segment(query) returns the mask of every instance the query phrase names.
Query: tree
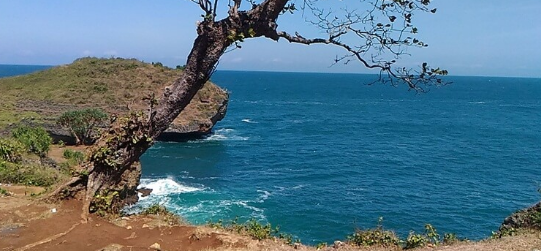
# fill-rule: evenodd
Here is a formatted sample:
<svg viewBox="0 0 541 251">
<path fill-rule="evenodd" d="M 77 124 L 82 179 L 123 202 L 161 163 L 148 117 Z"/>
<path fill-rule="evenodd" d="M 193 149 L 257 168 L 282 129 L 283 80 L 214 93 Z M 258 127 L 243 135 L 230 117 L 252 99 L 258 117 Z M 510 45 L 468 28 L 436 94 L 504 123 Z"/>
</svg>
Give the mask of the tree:
<svg viewBox="0 0 541 251">
<path fill-rule="evenodd" d="M 86 108 L 88 109 L 70 111 L 64 112 L 57 120 L 57 124 L 64 127 L 69 129 L 70 133 L 74 136 L 76 141 L 76 145 L 80 145 L 82 143 L 87 143 L 91 141 L 95 128 L 102 123 L 107 119 L 107 114 L 100 109 L 92 108 Z"/>
<path fill-rule="evenodd" d="M 161 134 L 188 104 L 195 94 L 211 76 L 220 58 L 228 48 L 240 47 L 240 43 L 246 39 L 265 38 L 277 41 L 283 39 L 293 43 L 306 44 L 326 44 L 342 48 L 346 54 L 335 58 L 335 63 L 349 63 L 359 61 L 363 67 L 379 70 L 380 81 L 394 85 L 404 83 L 412 90 L 423 91 L 423 87 L 443 83 L 439 76 L 447 74 L 445 70 L 431 68 L 425 63 L 416 71 L 395 65 L 400 56 L 406 53 L 405 49 L 412 46 L 423 47 L 427 45 L 415 37 L 419 30 L 411 23 L 416 12 L 437 12 L 429 8 L 430 0 L 379 0 L 369 1 L 359 0 L 365 9 L 361 11 L 350 11 L 345 8 L 341 16 L 334 12 L 319 6 L 318 0 L 304 0 L 300 9 L 303 15 L 312 17 L 308 21 L 326 34 L 324 37 L 307 38 L 296 32 L 292 34 L 278 29 L 278 20 L 281 15 L 297 12 L 296 4 L 287 0 L 247 0 L 247 8 L 241 9 L 242 0 L 230 1 L 226 17 L 217 21 L 218 0 L 191 0 L 203 11 L 202 19 L 197 25 L 197 36 L 187 60 L 183 74 L 164 90 L 163 95 L 157 98 L 152 95 L 148 97 L 149 109 L 144 112 L 132 112 L 129 117 L 117 119 L 101 136 L 90 152 L 88 161 L 81 167 L 81 174 L 56 190 L 53 194 L 66 196 L 84 193 L 83 219 L 87 218 L 89 206 L 98 207 L 97 203 L 105 203 L 112 212 L 137 195 L 135 191 L 140 175 L 139 158 L 152 144 L 153 140 Z"/>
</svg>

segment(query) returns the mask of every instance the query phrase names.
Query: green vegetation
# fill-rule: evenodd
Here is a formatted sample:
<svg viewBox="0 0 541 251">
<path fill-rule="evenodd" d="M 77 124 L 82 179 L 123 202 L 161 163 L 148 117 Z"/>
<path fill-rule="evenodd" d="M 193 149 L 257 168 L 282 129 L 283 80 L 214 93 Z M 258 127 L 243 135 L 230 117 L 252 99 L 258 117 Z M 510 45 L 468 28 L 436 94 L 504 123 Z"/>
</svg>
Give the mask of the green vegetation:
<svg viewBox="0 0 541 251">
<path fill-rule="evenodd" d="M 10 162 L 17 163 L 21 161 L 22 159 L 23 154 L 27 151 L 24 145 L 17 140 L 12 138 L 0 138 L 0 160 L 4 160 Z"/>
<path fill-rule="evenodd" d="M 425 247 L 428 242 L 428 238 L 427 240 L 426 236 L 419 234 L 415 234 L 412 230 L 408 236 L 405 242 L 404 250 L 405 249 L 411 249 L 419 247 Z"/>
<path fill-rule="evenodd" d="M 347 237 L 349 243 L 359 246 L 382 246 L 386 247 L 393 246 L 398 246 L 401 242 L 398 236 L 392 231 L 384 230 L 382 224 L 383 219 L 381 216 L 378 221 L 377 227 L 373 229 L 363 230 L 358 229 L 351 235 Z"/>
<path fill-rule="evenodd" d="M 52 143 L 52 139 L 49 135 L 44 129 L 40 127 L 20 126 L 13 130 L 12 131 L 12 137 L 20 142 L 25 145 L 28 151 L 36 154 L 41 157 L 45 157 L 49 150 Z"/>
<path fill-rule="evenodd" d="M 95 195 L 90 206 L 90 212 L 95 213 L 99 216 L 101 217 L 110 216 L 109 212 L 119 211 L 115 210 L 111 207 L 115 204 L 113 203 L 116 198 L 118 198 L 118 192 L 114 191 L 112 192 L 103 192 Z"/>
<path fill-rule="evenodd" d="M 430 224 L 425 224 L 425 230 L 424 234 L 417 234 L 412 231 L 408 236 L 405 242 L 404 249 L 410 249 L 427 246 L 429 244 L 433 246 L 440 245 L 442 243 L 446 244 L 450 244 L 455 243 L 460 241 L 454 233 L 446 233 L 443 238 L 438 234 L 436 229 Z"/>
<path fill-rule="evenodd" d="M 62 178 L 62 174 L 55 170 L 51 168 L 38 165 L 26 165 L 18 164 L 0 160 L 0 183 L 7 183 L 27 185 L 38 186 L 50 186 L 58 182 Z"/>
<path fill-rule="evenodd" d="M 73 168 L 83 163 L 85 159 L 85 157 L 84 153 L 77 151 L 76 151 L 69 149 L 65 149 L 63 152 L 63 156 L 67 161 L 63 163 L 60 164 L 61 169 L 65 174 L 69 175 L 73 175 L 75 171 Z M 85 170 L 82 171 L 84 172 L 79 174 L 80 175 L 87 175 Z"/>
<path fill-rule="evenodd" d="M 461 241 L 463 241 L 459 239 L 455 233 L 445 233 L 443 239 L 443 244 L 447 245 L 451 245 L 456 243 Z"/>
<path fill-rule="evenodd" d="M 69 149 L 65 149 L 63 152 L 63 157 L 68 160 L 72 160 L 79 164 L 83 162 L 85 157 L 83 153 L 78 151 L 76 151 Z"/>
<path fill-rule="evenodd" d="M 140 213 L 143 215 L 154 215 L 159 216 L 169 224 L 172 225 L 177 225 L 183 222 L 181 218 L 177 215 L 169 211 L 168 209 L 161 205 L 157 204 L 154 204 L 149 207 L 145 209 Z"/>
<path fill-rule="evenodd" d="M 72 135 L 76 140 L 76 145 L 83 143 L 90 143 L 93 141 L 93 137 L 97 134 L 96 127 L 103 123 L 107 118 L 107 114 L 103 110 L 94 108 L 86 108 L 88 109 L 77 110 L 64 112 L 57 120 L 57 124 L 63 127 L 68 128 Z"/>
<path fill-rule="evenodd" d="M 323 242 L 320 242 L 322 243 L 318 243 L 316 246 L 316 249 L 319 250 L 327 247 L 327 243 Z"/>
<path fill-rule="evenodd" d="M 59 171 L 49 167 L 41 165 L 39 161 L 33 161 L 32 159 L 37 158 L 41 159 L 46 156 L 51 144 L 51 139 L 43 128 L 36 128 L 25 126 L 15 128 L 12 132 L 12 138 L 0 138 L 0 183 L 8 183 L 39 186 L 50 186 L 58 182 L 63 176 Z"/>
<path fill-rule="evenodd" d="M 160 205 L 161 204 L 154 204 L 145 209 L 140 213 L 143 215 L 157 215 L 170 213 L 165 207 Z"/>
<path fill-rule="evenodd" d="M 10 192 L 2 188 L 0 188 L 0 197 L 3 196 L 11 196 Z"/>
<path fill-rule="evenodd" d="M 443 240 L 434 227 L 430 224 L 425 224 L 425 230 L 423 234 L 418 234 L 412 231 L 409 234 L 405 240 L 401 240 L 394 232 L 383 229 L 382 222 L 383 218 L 379 217 L 377 228 L 365 230 L 356 230 L 354 234 L 348 236 L 348 242 L 353 245 L 362 246 L 397 247 L 401 247 L 404 249 L 411 249 L 420 247 L 424 247 L 428 245 L 436 246 L 442 244 L 442 243 L 447 245 L 462 241 L 457 238 L 456 234 L 450 233 L 444 235 Z"/>
<path fill-rule="evenodd" d="M 300 239 L 294 239 L 292 235 L 288 234 L 280 233 L 279 228 L 274 226 L 274 229 L 270 223 L 263 224 L 252 218 L 248 221 L 242 224 L 238 222 L 238 217 L 228 224 L 224 224 L 222 220 L 215 222 L 208 222 L 208 225 L 213 228 L 222 229 L 229 231 L 234 232 L 252 237 L 253 239 L 260 240 L 277 238 L 283 240 L 288 244 L 291 245 L 295 243 L 300 243 Z"/>
</svg>

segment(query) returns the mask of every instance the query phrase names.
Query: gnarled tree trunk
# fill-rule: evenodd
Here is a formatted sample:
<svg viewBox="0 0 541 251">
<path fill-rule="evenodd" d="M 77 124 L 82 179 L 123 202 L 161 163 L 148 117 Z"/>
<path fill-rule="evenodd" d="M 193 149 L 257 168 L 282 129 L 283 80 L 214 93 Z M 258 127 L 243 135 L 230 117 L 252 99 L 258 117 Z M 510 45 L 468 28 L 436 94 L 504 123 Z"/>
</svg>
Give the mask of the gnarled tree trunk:
<svg viewBox="0 0 541 251">
<path fill-rule="evenodd" d="M 418 30 L 410 23 L 413 11 L 436 12 L 427 8 L 431 1 L 425 0 L 399 1 L 366 1 L 369 9 L 365 12 L 358 13 L 345 10 L 345 17 L 341 19 L 313 6 L 314 1 L 304 1 L 306 10 L 310 10 L 316 18 L 315 24 L 326 33 L 329 37 L 308 39 L 297 33 L 293 35 L 283 31 L 278 31 L 276 21 L 282 12 L 295 10 L 294 3 L 287 6 L 288 0 L 265 0 L 259 4 L 249 1 L 252 5 L 249 11 L 239 11 L 242 0 L 235 0 L 230 3 L 228 17 L 215 22 L 217 1 L 195 0 L 205 13 L 203 22 L 198 23 L 197 29 L 198 35 L 188 58 L 183 75 L 165 90 L 163 96 L 156 100 L 150 96 L 150 111 L 130 114 L 128 118 L 117 118 L 108 131 L 104 132 L 91 151 L 89 159 L 78 176 L 55 191 L 52 195 L 59 196 L 74 195 L 84 192 L 85 204 L 83 218 L 87 216 L 90 206 L 96 210 L 117 211 L 126 203 L 136 197 L 135 189 L 139 182 L 140 170 L 138 163 L 139 157 L 151 146 L 153 141 L 163 132 L 188 104 L 197 92 L 210 77 L 218 61 L 228 47 L 244 39 L 256 37 L 264 37 L 274 40 L 284 39 L 292 43 L 298 43 L 307 45 L 316 43 L 333 45 L 345 50 L 347 54 L 343 57 L 336 58 L 336 62 L 348 62 L 352 59 L 358 60 L 364 67 L 380 70 L 380 81 L 394 84 L 398 81 L 407 84 L 409 88 L 418 91 L 423 91 L 421 85 L 440 85 L 444 83 L 438 76 L 446 75 L 447 71 L 438 68 L 434 69 L 424 63 L 416 75 L 404 67 L 392 71 L 391 67 L 402 53 L 404 46 L 427 46 L 416 39 L 403 39 L 406 34 L 413 36 Z M 384 60 L 381 56 L 386 52 L 391 55 L 391 60 Z M 358 45 L 352 45 L 344 42 L 358 39 Z M 379 22 L 373 15 L 380 15 Z M 394 22 L 398 17 L 403 22 Z"/>
<path fill-rule="evenodd" d="M 288 0 L 267 0 L 248 12 L 230 12 L 229 17 L 219 21 L 208 19 L 198 24 L 197 30 L 198 34 L 188 58 L 186 67 L 181 77 L 165 90 L 163 96 L 156 100 L 150 100 L 150 110 L 145 112 L 131 113 L 128 117 L 115 119 L 108 130 L 103 133 L 94 146 L 90 149 L 88 161 L 83 165 L 79 175 L 60 187 L 52 193 L 52 197 L 69 197 L 83 195 L 84 203 L 82 218 L 86 221 L 90 209 L 99 212 L 116 213 L 126 204 L 137 200 L 136 188 L 139 183 L 141 169 L 138 162 L 141 155 L 151 146 L 153 141 L 163 132 L 189 103 L 197 92 L 211 76 L 220 58 L 228 47 L 244 37 L 266 36 L 275 32 L 276 25 L 275 21 Z"/>
</svg>

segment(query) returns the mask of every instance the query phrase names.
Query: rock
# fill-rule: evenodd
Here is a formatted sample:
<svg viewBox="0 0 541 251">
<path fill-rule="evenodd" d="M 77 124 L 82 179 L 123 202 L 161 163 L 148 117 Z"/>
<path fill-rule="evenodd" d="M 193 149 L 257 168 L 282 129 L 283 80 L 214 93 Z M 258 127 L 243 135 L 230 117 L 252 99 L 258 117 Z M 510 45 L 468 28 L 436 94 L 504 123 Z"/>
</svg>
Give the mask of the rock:
<svg viewBox="0 0 541 251">
<path fill-rule="evenodd" d="M 159 243 L 155 243 L 153 244 L 149 247 L 149 248 L 157 250 L 161 250 L 161 247 Z"/>
<path fill-rule="evenodd" d="M 333 248 L 337 249 L 343 246 L 345 246 L 345 243 L 341 241 L 338 241 L 338 240 L 334 242 Z"/>
<path fill-rule="evenodd" d="M 141 193 L 141 197 L 145 197 L 150 195 L 153 190 L 154 189 L 145 188 L 141 188 L 136 190 L 138 191 L 136 192 Z"/>
<path fill-rule="evenodd" d="M 531 229 L 531 228 L 536 229 L 541 229 L 541 223 L 538 221 L 541 220 L 541 202 L 540 202 L 530 207 L 525 209 L 523 209 L 518 211 L 509 216 L 504 220 L 499 229 L 500 234 L 508 232 L 514 229 L 524 228 Z"/>
<path fill-rule="evenodd" d="M 97 250 L 102 251 L 121 251 L 124 246 L 123 246 L 119 244 L 111 244 L 103 248 Z"/>
</svg>

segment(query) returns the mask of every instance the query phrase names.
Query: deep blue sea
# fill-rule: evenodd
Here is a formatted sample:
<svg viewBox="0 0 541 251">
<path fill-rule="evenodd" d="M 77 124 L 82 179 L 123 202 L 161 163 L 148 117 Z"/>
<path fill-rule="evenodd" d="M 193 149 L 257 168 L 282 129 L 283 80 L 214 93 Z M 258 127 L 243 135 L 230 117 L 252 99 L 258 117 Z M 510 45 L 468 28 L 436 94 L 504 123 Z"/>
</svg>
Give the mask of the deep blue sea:
<svg viewBox="0 0 541 251">
<path fill-rule="evenodd" d="M 152 196 L 141 198 L 138 207 L 158 202 L 181 215 L 191 223 L 204 224 L 210 220 L 231 220 L 238 216 L 242 220 L 253 218 L 270 223 L 310 244 L 344 238 L 356 228 L 375 227 L 379 217 L 383 217 L 383 225 L 405 237 L 410 230 L 422 231 L 425 223 L 431 223 L 440 233 L 453 232 L 464 238 L 477 239 L 488 237 L 508 214 L 541 200 L 538 190 L 541 180 L 541 79 L 482 77 L 449 77 L 452 85 L 431 89 L 427 94 L 417 94 L 406 89 L 376 84 L 370 85 L 374 77 L 369 75 L 340 74 L 250 72 L 217 71 L 211 80 L 230 91 L 230 102 L 226 118 L 217 124 L 213 135 L 205 139 L 181 143 L 159 142 L 144 155 L 142 185 L 154 189 Z"/>
</svg>

